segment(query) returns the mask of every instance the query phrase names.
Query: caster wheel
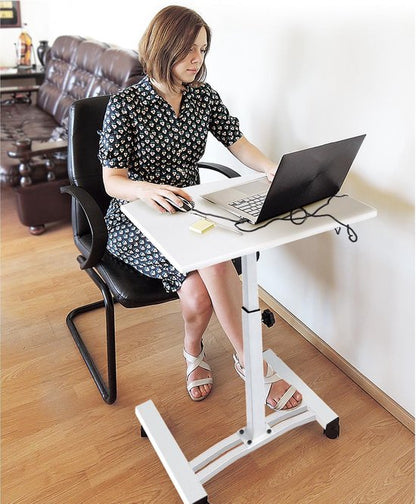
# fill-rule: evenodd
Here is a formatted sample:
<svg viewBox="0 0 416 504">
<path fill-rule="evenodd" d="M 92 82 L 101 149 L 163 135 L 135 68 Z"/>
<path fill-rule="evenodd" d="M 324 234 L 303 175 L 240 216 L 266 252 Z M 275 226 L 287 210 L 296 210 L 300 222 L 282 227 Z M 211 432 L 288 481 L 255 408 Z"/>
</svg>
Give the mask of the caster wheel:
<svg viewBox="0 0 416 504">
<path fill-rule="evenodd" d="M 146 438 L 148 437 L 146 432 L 142 426 L 140 428 L 140 433 L 142 438 Z"/>
<path fill-rule="evenodd" d="M 329 423 L 326 427 L 323 432 L 330 439 L 335 439 L 340 436 L 339 435 L 340 433 L 339 418 L 336 418 L 336 419 Z"/>
</svg>

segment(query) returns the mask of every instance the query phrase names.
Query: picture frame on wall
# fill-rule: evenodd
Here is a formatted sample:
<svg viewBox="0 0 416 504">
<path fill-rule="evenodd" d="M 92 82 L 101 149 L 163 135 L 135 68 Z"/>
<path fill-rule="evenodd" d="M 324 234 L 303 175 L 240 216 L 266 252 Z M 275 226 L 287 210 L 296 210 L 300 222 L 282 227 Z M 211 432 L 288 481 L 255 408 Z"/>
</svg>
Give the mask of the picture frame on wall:
<svg viewBox="0 0 416 504">
<path fill-rule="evenodd" d="M 20 5 L 20 1 L 16 1 L 6 0 L 7 1 L 0 0 L 0 28 L 18 28 L 22 26 L 21 21 Z"/>
</svg>

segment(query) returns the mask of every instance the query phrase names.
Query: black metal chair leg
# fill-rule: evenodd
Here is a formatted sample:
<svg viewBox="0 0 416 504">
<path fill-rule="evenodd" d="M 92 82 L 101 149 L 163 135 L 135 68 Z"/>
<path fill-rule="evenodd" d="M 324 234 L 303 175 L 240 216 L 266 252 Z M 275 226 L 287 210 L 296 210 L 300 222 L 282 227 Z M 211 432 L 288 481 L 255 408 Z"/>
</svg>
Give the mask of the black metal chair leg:
<svg viewBox="0 0 416 504">
<path fill-rule="evenodd" d="M 114 302 L 111 293 L 98 275 L 93 270 L 87 271 L 88 273 L 102 292 L 103 300 L 76 308 L 69 313 L 66 319 L 66 323 L 86 365 L 103 399 L 107 404 L 111 404 L 115 402 L 117 395 L 116 370 L 115 324 L 114 311 Z M 75 324 L 74 319 L 79 315 L 105 306 L 106 314 L 106 335 L 107 357 L 107 385 L 105 382 L 86 346 Z"/>
</svg>

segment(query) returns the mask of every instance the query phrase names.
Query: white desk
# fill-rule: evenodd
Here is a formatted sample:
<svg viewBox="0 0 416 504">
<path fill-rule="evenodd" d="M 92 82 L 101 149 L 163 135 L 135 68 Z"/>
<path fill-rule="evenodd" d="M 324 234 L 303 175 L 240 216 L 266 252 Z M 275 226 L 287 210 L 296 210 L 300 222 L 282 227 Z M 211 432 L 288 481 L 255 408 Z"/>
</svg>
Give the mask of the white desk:
<svg viewBox="0 0 416 504">
<path fill-rule="evenodd" d="M 339 433 L 339 420 L 337 415 L 292 371 L 270 349 L 263 353 L 261 319 L 258 298 L 256 252 L 274 247 L 337 228 L 337 223 L 328 217 L 311 218 L 301 225 L 295 225 L 289 222 L 277 221 L 253 233 L 238 234 L 218 227 L 199 235 L 189 230 L 189 226 L 201 217 L 189 213 L 159 214 L 139 200 L 123 206 L 123 210 L 139 229 L 149 237 L 179 271 L 183 273 L 242 256 L 243 303 L 242 312 L 246 376 L 246 418 L 247 424 L 191 461 L 187 460 L 151 400 L 136 407 L 136 415 L 170 477 L 184 503 L 189 504 L 209 503 L 203 484 L 235 461 L 292 429 L 316 420 L 323 428 L 328 437 L 335 438 Z M 297 388 L 303 396 L 302 404 L 294 410 L 283 410 L 266 416 L 263 398 L 263 357 L 269 362 L 280 376 Z M 352 224 L 376 216 L 376 210 L 349 197 L 333 199 L 322 213 L 330 213 L 346 224 Z M 216 189 L 241 183 L 243 178 L 223 180 L 190 188 L 188 192 L 193 196 L 197 209 L 216 214 L 222 213 L 218 208 L 198 196 Z M 319 202 L 308 206 L 310 211 L 318 207 Z M 339 239 L 348 239 L 344 233 Z"/>
</svg>

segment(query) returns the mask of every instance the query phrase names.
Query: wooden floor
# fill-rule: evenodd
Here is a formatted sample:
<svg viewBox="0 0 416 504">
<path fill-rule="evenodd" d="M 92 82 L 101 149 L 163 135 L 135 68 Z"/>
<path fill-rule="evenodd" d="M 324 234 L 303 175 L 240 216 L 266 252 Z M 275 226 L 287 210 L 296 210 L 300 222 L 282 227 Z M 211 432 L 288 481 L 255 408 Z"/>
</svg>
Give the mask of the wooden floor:
<svg viewBox="0 0 416 504">
<path fill-rule="evenodd" d="M 182 323 L 177 302 L 133 311 L 117 307 L 119 392 L 118 401 L 110 407 L 102 401 L 78 353 L 65 324 L 65 315 L 76 306 L 98 299 L 99 293 L 87 275 L 79 270 L 69 224 L 52 226 L 43 236 L 33 237 L 17 221 L 12 193 L 8 190 L 2 194 L 2 504 L 173 504 L 181 502 L 149 442 L 141 437 L 134 407 L 151 397 L 189 460 L 245 424 L 244 388 L 233 369 L 231 348 L 215 320 L 211 323 L 205 339 L 208 357 L 214 373 L 215 390 L 206 402 L 194 403 L 188 398 L 184 384 L 185 365 L 182 356 Z M 211 504 L 410 504 L 414 502 L 414 436 L 281 319 L 270 329 L 264 328 L 264 346 L 272 349 L 340 415 L 342 436 L 335 440 L 327 439 L 316 422 L 294 430 L 232 465 L 205 485 Z M 103 355 L 102 336 L 103 318 L 101 313 L 84 315 L 82 325 L 101 363 Z"/>
</svg>

